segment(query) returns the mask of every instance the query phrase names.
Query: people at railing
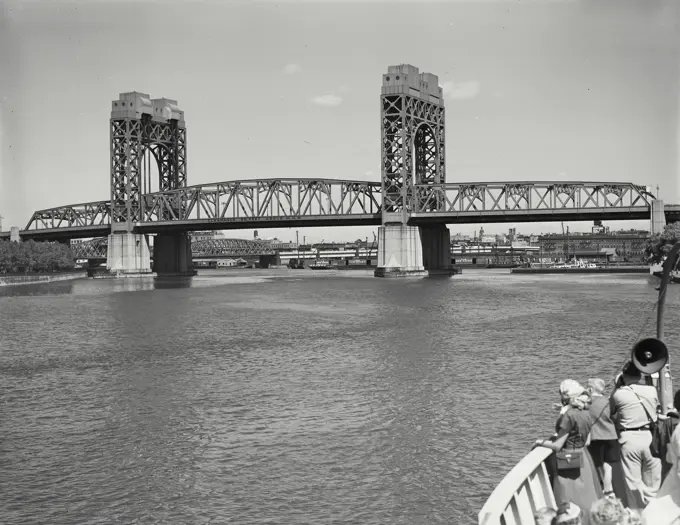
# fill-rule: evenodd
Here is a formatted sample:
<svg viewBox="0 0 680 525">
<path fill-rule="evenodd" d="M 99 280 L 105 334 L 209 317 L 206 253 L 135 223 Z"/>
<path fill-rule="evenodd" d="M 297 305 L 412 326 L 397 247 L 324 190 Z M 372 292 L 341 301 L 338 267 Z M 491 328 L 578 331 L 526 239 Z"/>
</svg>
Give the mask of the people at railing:
<svg viewBox="0 0 680 525">
<path fill-rule="evenodd" d="M 659 419 L 660 431 L 660 444 L 662 471 L 662 484 L 672 467 L 672 460 L 667 458 L 669 450 L 671 438 L 674 431 L 680 421 L 680 390 L 675 392 L 674 401 L 674 410 L 668 411 L 665 419 Z"/>
<path fill-rule="evenodd" d="M 650 522 L 643 519 L 638 511 L 626 508 L 620 500 L 613 495 L 609 495 L 601 499 L 594 503 L 590 510 L 590 525 L 654 525 L 655 522 Z"/>
<path fill-rule="evenodd" d="M 603 493 L 592 458 L 587 447 L 589 435 L 593 421 L 589 411 L 591 400 L 586 390 L 575 380 L 567 379 L 560 384 L 560 392 L 561 402 L 564 408 L 561 412 L 556 424 L 556 435 L 550 440 L 537 440 L 535 446 L 543 446 L 555 450 L 556 470 L 553 480 L 553 490 L 557 505 L 573 502 L 583 511 L 583 525 L 589 525 L 589 509 L 595 501 L 602 497 Z"/>
<path fill-rule="evenodd" d="M 621 487 L 621 483 L 617 483 L 617 491 L 614 487 L 612 474 L 614 465 L 620 462 L 620 448 L 618 442 L 618 437 L 614 423 L 611 419 L 609 403 L 609 398 L 603 395 L 606 385 L 605 381 L 600 378 L 593 378 L 588 380 L 588 390 L 592 399 L 590 413 L 593 420 L 593 425 L 591 430 L 589 450 L 601 480 L 605 496 L 614 493 L 620 498 L 625 495 L 625 487 Z"/>
<path fill-rule="evenodd" d="M 680 427 L 676 424 L 670 439 L 665 448 L 665 459 L 671 466 L 655 499 L 649 502 L 643 513 L 644 518 L 650 523 L 657 525 L 669 525 L 674 524 L 676 520 L 680 520 Z M 675 395 L 674 402 L 676 410 L 680 404 L 680 389 Z M 669 417 L 665 423 L 671 419 Z"/>
<path fill-rule="evenodd" d="M 660 407 L 656 387 L 641 384 L 642 377 L 638 369 L 630 363 L 624 369 L 616 383 L 616 388 L 610 398 L 611 416 L 615 423 L 619 437 L 619 443 L 621 447 L 621 464 L 628 491 L 627 507 L 643 510 L 659 491 L 661 480 L 661 462 L 650 453 L 652 437 L 650 430 L 650 421 L 657 421 L 657 414 Z"/>
</svg>

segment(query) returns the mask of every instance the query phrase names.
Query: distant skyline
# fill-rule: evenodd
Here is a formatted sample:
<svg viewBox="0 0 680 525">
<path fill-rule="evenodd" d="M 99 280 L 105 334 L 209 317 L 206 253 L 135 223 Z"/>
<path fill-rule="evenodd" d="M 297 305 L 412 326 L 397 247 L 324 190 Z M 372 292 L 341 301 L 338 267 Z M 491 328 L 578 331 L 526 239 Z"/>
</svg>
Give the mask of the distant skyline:
<svg viewBox="0 0 680 525">
<path fill-rule="evenodd" d="M 380 181 L 380 78 L 389 65 L 408 63 L 438 76 L 446 98 L 447 181 L 580 180 L 633 182 L 659 188 L 664 201 L 680 204 L 678 118 L 680 114 L 680 2 L 669 0 L 629 1 L 506 1 L 394 2 L 386 10 L 386 2 L 102 2 L 82 2 L 0 0 L 0 211 L 3 228 L 26 225 L 33 210 L 109 198 L 109 113 L 118 93 L 135 90 L 178 100 L 188 123 L 188 184 L 269 177 L 334 178 Z M 375 227 L 298 229 L 311 242 L 371 237 Z M 486 231 L 559 232 L 560 223 L 483 225 Z M 295 240 L 295 229 L 259 229 L 261 236 Z M 649 227 L 645 222 L 608 222 L 611 229 Z M 480 225 L 448 226 L 452 233 L 473 233 Z M 230 236 L 251 239 L 253 230 L 236 230 Z M 571 230 L 590 230 L 591 223 L 568 223 Z"/>
</svg>

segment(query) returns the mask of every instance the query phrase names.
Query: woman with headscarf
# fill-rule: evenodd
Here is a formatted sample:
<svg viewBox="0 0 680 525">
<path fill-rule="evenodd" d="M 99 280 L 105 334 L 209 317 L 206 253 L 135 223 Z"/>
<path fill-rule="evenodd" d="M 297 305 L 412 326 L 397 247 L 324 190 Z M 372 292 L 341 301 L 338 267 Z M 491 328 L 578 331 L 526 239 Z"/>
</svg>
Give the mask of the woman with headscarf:
<svg viewBox="0 0 680 525">
<path fill-rule="evenodd" d="M 593 422 L 592 417 L 588 409 L 590 405 L 590 397 L 584 388 L 576 381 L 568 379 L 560 383 L 560 395 L 563 408 L 556 424 L 556 434 L 550 441 L 538 440 L 535 445 L 547 447 L 555 451 L 557 470 L 552 484 L 557 506 L 572 502 L 582 509 L 582 525 L 589 525 L 589 512 L 592 505 L 604 495 L 591 455 L 587 450 L 588 438 Z"/>
</svg>

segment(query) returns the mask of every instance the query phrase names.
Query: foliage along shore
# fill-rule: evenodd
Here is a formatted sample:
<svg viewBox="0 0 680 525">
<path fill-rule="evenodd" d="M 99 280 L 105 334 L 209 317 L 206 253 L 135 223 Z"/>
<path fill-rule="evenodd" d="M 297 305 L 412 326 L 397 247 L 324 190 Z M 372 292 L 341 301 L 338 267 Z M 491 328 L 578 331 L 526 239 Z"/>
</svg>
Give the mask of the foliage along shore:
<svg viewBox="0 0 680 525">
<path fill-rule="evenodd" d="M 58 242 L 38 242 L 30 240 L 25 242 L 0 241 L 0 273 L 23 273 L 32 272 L 40 273 L 70 270 L 76 266 L 69 246 Z"/>
<path fill-rule="evenodd" d="M 665 226 L 663 232 L 656 234 L 648 239 L 645 251 L 646 258 L 648 263 L 653 264 L 661 263 L 667 254 L 672 248 L 674 244 L 680 240 L 680 222 L 675 223 L 670 223 Z"/>
</svg>

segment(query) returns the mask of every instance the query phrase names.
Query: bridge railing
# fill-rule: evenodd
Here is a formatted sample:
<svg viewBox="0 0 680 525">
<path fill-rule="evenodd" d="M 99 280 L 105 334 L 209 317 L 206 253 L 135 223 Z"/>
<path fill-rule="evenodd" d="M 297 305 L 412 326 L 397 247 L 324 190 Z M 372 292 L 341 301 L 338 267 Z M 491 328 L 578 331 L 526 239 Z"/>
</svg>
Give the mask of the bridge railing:
<svg viewBox="0 0 680 525">
<path fill-rule="evenodd" d="M 291 179 L 268 179 L 247 181 L 232 181 L 200 185 L 146 195 L 144 199 L 144 220 L 148 222 L 170 220 L 214 220 L 274 217 L 300 218 L 318 216 L 376 215 L 380 213 L 381 187 L 380 182 L 370 182 L 324 179 L 309 180 Z"/>
<path fill-rule="evenodd" d="M 646 187 L 629 183 L 595 182 L 514 182 L 512 183 L 449 183 L 426 186 L 421 185 L 415 186 L 413 209 L 416 213 L 437 211 L 447 213 L 486 212 L 502 212 L 515 210 L 532 211 L 547 210 L 621 208 L 647 208 L 655 198 Z"/>
</svg>

